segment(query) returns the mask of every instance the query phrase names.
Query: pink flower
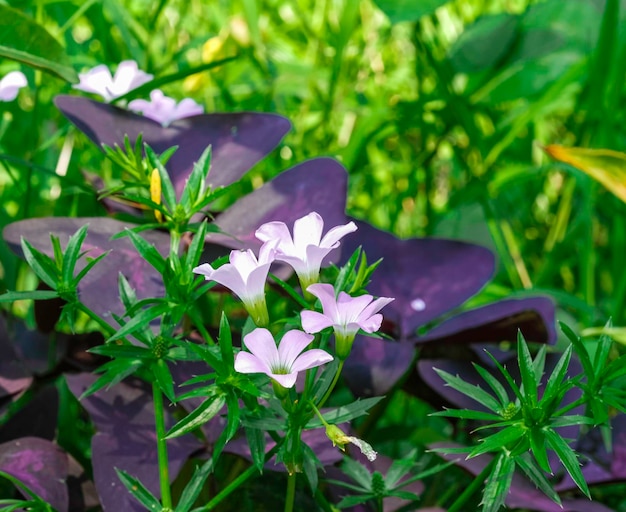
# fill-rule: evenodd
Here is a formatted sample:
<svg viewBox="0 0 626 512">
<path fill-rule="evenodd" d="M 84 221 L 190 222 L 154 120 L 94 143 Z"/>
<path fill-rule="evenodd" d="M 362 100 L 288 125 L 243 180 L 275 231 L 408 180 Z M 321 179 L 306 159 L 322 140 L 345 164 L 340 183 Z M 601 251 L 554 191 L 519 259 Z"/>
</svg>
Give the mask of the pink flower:
<svg viewBox="0 0 626 512">
<path fill-rule="evenodd" d="M 278 243 L 276 247 L 276 259 L 287 263 L 292 266 L 298 276 L 303 290 L 307 289 L 308 285 L 317 282 L 322 261 L 332 250 L 338 247 L 340 239 L 349 233 L 355 231 L 357 227 L 354 222 L 332 228 L 322 237 L 324 221 L 316 211 L 311 213 L 295 221 L 293 228 L 293 239 L 285 223 L 277 221 L 266 223 L 259 227 L 255 233 L 257 238 L 262 241 L 276 240 Z"/>
<path fill-rule="evenodd" d="M 241 351 L 237 354 L 234 366 L 236 371 L 243 373 L 264 373 L 273 379 L 285 388 L 291 388 L 295 384 L 298 372 L 313 368 L 332 361 L 333 357 L 322 349 L 312 349 L 302 353 L 315 337 L 298 330 L 290 330 L 284 335 L 277 348 L 275 340 L 267 329 L 258 328 L 244 337 L 244 343 L 250 352 Z"/>
<path fill-rule="evenodd" d="M 206 263 L 193 269 L 194 273 L 204 275 L 206 280 L 212 280 L 228 288 L 239 297 L 257 325 L 267 325 L 269 321 L 265 299 L 264 289 L 269 269 L 274 258 L 274 249 L 272 244 L 265 244 L 261 247 L 258 259 L 250 249 L 245 251 L 233 250 L 230 254 L 230 262 L 214 270 L 211 265 Z"/>
<path fill-rule="evenodd" d="M 106 65 L 98 65 L 87 72 L 79 74 L 79 84 L 73 86 L 73 88 L 87 92 L 98 94 L 103 98 L 105 102 L 109 102 L 119 97 L 153 79 L 153 75 L 146 73 L 138 68 L 137 62 L 130 60 L 120 62 L 114 75 L 112 78 L 110 71 Z"/>
<path fill-rule="evenodd" d="M 150 101 L 142 99 L 137 99 L 132 101 L 128 104 L 129 109 L 141 112 L 145 116 L 165 126 L 176 120 L 204 113 L 204 108 L 192 99 L 186 98 L 178 103 L 172 98 L 165 96 L 161 90 L 155 89 L 150 94 Z"/>
<path fill-rule="evenodd" d="M 17 96 L 19 89 L 28 85 L 27 80 L 24 74 L 20 71 L 13 71 L 4 76 L 0 81 L 0 101 L 13 101 Z"/>
<path fill-rule="evenodd" d="M 367 333 L 373 333 L 380 329 L 383 317 L 379 312 L 383 307 L 393 301 L 393 298 L 380 297 L 374 301 L 372 295 L 365 295 L 353 297 L 344 292 L 340 292 L 337 299 L 332 285 L 319 283 L 309 286 L 307 290 L 319 299 L 322 305 L 323 313 L 304 310 L 301 314 L 302 326 L 305 332 L 315 333 L 332 326 L 335 334 L 337 355 L 343 361 L 349 354 L 355 336 L 360 328 Z"/>
</svg>

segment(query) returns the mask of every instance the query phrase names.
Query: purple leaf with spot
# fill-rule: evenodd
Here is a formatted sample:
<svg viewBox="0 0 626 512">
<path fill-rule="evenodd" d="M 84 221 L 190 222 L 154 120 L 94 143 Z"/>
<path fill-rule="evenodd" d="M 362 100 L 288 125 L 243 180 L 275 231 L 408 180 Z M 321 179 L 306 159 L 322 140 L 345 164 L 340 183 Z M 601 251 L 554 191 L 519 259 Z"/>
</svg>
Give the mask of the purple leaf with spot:
<svg viewBox="0 0 626 512">
<path fill-rule="evenodd" d="M 383 312 L 386 319 L 397 325 L 396 334 L 400 340 L 409 340 L 417 328 L 435 319 L 442 314 L 460 305 L 480 290 L 493 275 L 495 262 L 493 254 L 486 248 L 460 241 L 437 239 L 416 239 L 401 240 L 389 233 L 377 229 L 363 222 L 357 222 L 358 230 L 353 237 L 346 237 L 343 254 L 348 258 L 359 245 L 363 247 L 369 261 L 383 260 L 373 275 L 368 291 L 377 296 L 394 297 L 395 301 L 387 306 Z"/>
<path fill-rule="evenodd" d="M 168 169 L 177 193 L 181 193 L 193 166 L 207 146 L 212 145 L 211 170 L 207 182 L 214 187 L 228 185 L 238 180 L 247 171 L 276 147 L 291 127 L 290 121 L 281 116 L 274 114 L 248 112 L 238 113 L 219 113 L 199 115 L 175 121 L 166 127 L 145 117 L 115 106 L 79 97 L 67 96 L 56 96 L 55 103 L 65 116 L 99 146 L 103 144 L 124 146 L 124 135 L 128 136 L 133 145 L 138 135 L 143 133 L 143 141 L 152 147 L 155 152 L 160 153 L 173 146 L 179 147 L 168 163 Z"/>
<path fill-rule="evenodd" d="M 52 257 L 51 232 L 60 238 L 61 245 L 65 246 L 69 237 L 85 224 L 89 225 L 88 233 L 82 247 L 90 258 L 96 257 L 109 250 L 112 251 L 91 270 L 79 285 L 80 300 L 95 313 L 110 321 L 110 311 L 120 315 L 125 311 L 118 297 L 118 274 L 122 272 L 136 291 L 138 299 L 164 296 L 164 287 L 160 274 L 139 255 L 128 237 L 111 240 L 111 236 L 135 225 L 111 219 L 95 217 L 96 218 L 42 218 L 25 220 L 9 224 L 4 231 L 4 237 L 12 250 L 21 255 L 20 237 L 24 237 L 37 249 Z M 146 231 L 141 234 L 147 241 L 153 244 L 162 255 L 169 253 L 169 235 L 159 231 Z M 77 272 L 86 264 L 83 257 L 77 266 Z"/>
<path fill-rule="evenodd" d="M 115 468 L 121 469 L 138 479 L 156 496 L 160 495 L 153 402 L 147 384 L 132 380 L 133 385 L 123 382 L 108 390 L 102 390 L 86 398 L 81 402 L 95 424 L 97 431 L 92 440 L 92 460 L 95 483 L 104 511 L 114 512 L 136 510 L 143 510 L 123 485 L 116 474 Z M 168 441 L 170 480 L 175 479 L 181 468 L 191 454 L 203 446 L 191 434 Z M 80 396 L 96 378 L 92 375 L 88 374 L 66 375 L 69 388 L 76 396 Z M 173 420 L 169 416 L 169 426 L 173 425 Z"/>
<path fill-rule="evenodd" d="M 50 504 L 59 512 L 64 512 L 68 510 L 68 493 L 65 481 L 68 473 L 68 459 L 66 454 L 57 446 L 50 441 L 34 437 L 24 437 L 0 444 L 0 471 L 12 475 L 38 496 Z"/>
</svg>

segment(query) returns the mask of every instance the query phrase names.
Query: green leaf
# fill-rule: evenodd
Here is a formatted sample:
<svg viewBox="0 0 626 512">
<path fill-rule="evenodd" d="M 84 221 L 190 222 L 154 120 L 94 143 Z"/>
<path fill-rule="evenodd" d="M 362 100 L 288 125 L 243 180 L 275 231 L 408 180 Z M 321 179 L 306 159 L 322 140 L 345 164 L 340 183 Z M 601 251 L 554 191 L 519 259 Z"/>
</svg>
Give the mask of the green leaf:
<svg viewBox="0 0 626 512">
<path fill-rule="evenodd" d="M 569 345 L 555 366 L 547 382 L 540 404 L 548 403 L 554 399 L 559 397 L 562 383 L 568 368 L 573 348 L 572 345 Z"/>
<path fill-rule="evenodd" d="M 207 422 L 219 413 L 226 403 L 226 399 L 224 395 L 220 394 L 209 398 L 203 402 L 200 406 L 180 421 L 169 430 L 165 437 L 167 439 L 178 437 L 192 431 Z"/>
<path fill-rule="evenodd" d="M 61 278 L 64 283 L 69 283 L 73 281 L 74 275 L 74 270 L 78 259 L 80 255 L 80 249 L 87 235 L 88 225 L 84 224 L 77 232 L 70 236 L 63 256 L 61 274 Z"/>
<path fill-rule="evenodd" d="M 502 418 L 498 415 L 480 411 L 476 411 L 464 409 L 447 409 L 429 414 L 432 416 L 453 417 L 463 419 L 469 419 L 481 421 L 500 421 Z"/>
<path fill-rule="evenodd" d="M 17 61 L 42 70 L 57 76 L 68 82 L 74 83 L 78 81 L 77 74 L 71 66 L 65 50 L 43 27 L 21 12 L 5 5 L 0 5 L 0 56 Z"/>
<path fill-rule="evenodd" d="M 535 368 L 527 344 L 520 330 L 518 333 L 518 363 L 519 363 L 523 392 L 526 402 L 532 407 L 537 404 L 537 396 L 538 380 L 536 377 Z"/>
<path fill-rule="evenodd" d="M 195 234 L 187 252 L 185 260 L 187 271 L 192 273 L 192 269 L 199 265 L 200 259 L 201 258 L 205 243 L 205 239 L 207 231 L 207 221 L 204 220 Z"/>
<path fill-rule="evenodd" d="M 160 303 L 155 306 L 143 310 L 134 316 L 106 341 L 108 342 L 123 338 L 128 335 L 141 328 L 148 326 L 151 321 L 170 310 L 170 305 L 167 303 Z"/>
<path fill-rule="evenodd" d="M 106 386 L 110 387 L 120 382 L 125 378 L 136 372 L 145 362 L 141 359 L 135 359 L 133 360 L 124 358 L 114 360 L 106 363 L 97 370 L 106 372 L 90 385 L 82 394 L 79 399 L 80 400 L 98 391 Z"/>
<path fill-rule="evenodd" d="M 56 290 L 58 285 L 59 275 L 59 270 L 55 265 L 52 259 L 48 256 L 35 249 L 29 242 L 22 237 L 21 240 L 21 244 L 24 255 L 27 262 L 38 278 L 45 282 L 49 287 Z"/>
<path fill-rule="evenodd" d="M 209 458 L 202 466 L 197 466 L 191 478 L 185 487 L 181 495 L 181 497 L 176 507 L 176 512 L 188 512 L 196 501 L 202 490 L 207 477 L 211 474 L 214 468 L 213 458 Z"/>
<path fill-rule="evenodd" d="M 152 372 L 161 390 L 171 403 L 176 403 L 176 398 L 174 388 L 173 378 L 169 369 L 168 365 L 164 359 L 158 359 L 151 367 Z"/>
<path fill-rule="evenodd" d="M 486 383 L 489 385 L 496 395 L 502 406 L 505 407 L 510 401 L 509 396 L 504 387 L 491 373 L 480 366 L 474 363 L 472 363 L 475 369 Z"/>
<path fill-rule="evenodd" d="M 528 428 L 528 437 L 530 442 L 530 446 L 535 459 L 543 471 L 552 475 L 553 473 L 548 460 L 545 439 L 543 428 Z"/>
<path fill-rule="evenodd" d="M 128 281 L 124 275 L 120 272 L 118 275 L 118 291 L 120 299 L 124 306 L 126 311 L 132 308 L 136 304 L 137 300 L 136 294 L 134 289 L 130 285 Z"/>
<path fill-rule="evenodd" d="M 438 375 L 446 382 L 448 386 L 471 398 L 490 410 L 497 413 L 501 410 L 501 406 L 495 398 L 487 392 L 478 386 L 470 384 L 458 377 L 437 368 L 434 368 Z"/>
<path fill-rule="evenodd" d="M 107 251 L 100 255 L 95 258 L 91 258 L 87 257 L 87 265 L 79 272 L 71 283 L 73 287 L 77 287 L 79 283 L 87 274 L 92 268 L 108 255 L 112 251 Z"/>
<path fill-rule="evenodd" d="M 137 479 L 131 476 L 125 471 L 115 468 L 117 475 L 127 489 L 137 500 L 149 510 L 160 511 L 162 507 L 158 499 Z"/>
<path fill-rule="evenodd" d="M 577 355 L 584 369 L 584 373 L 588 378 L 592 378 L 595 374 L 593 365 L 590 358 L 589 353 L 579 336 L 576 335 L 569 326 L 562 322 L 559 322 L 561 329 L 573 345 Z"/>
<path fill-rule="evenodd" d="M 129 344 L 123 345 L 118 345 L 114 343 L 109 343 L 96 346 L 88 350 L 88 352 L 113 358 L 124 358 L 141 359 L 145 360 L 149 359 L 153 359 L 153 355 L 150 349 Z"/>
<path fill-rule="evenodd" d="M 154 268 L 161 274 L 163 274 L 165 263 L 165 259 L 158 251 L 153 244 L 151 244 L 142 237 L 131 230 L 127 228 L 124 232 L 128 235 L 139 254 Z"/>
<path fill-rule="evenodd" d="M 227 371 L 234 368 L 234 357 L 231 332 L 229 323 L 225 313 L 222 312 L 219 331 L 219 345 L 221 352 L 222 360 L 226 366 Z"/>
<path fill-rule="evenodd" d="M 259 472 L 262 473 L 265 462 L 265 455 L 266 445 L 265 432 L 261 429 L 249 427 L 245 427 L 245 432 L 253 463 Z"/>
<path fill-rule="evenodd" d="M 345 456 L 341 468 L 344 474 L 351 478 L 361 486 L 363 490 L 370 491 L 371 489 L 371 474 L 365 466 L 357 461 Z"/>
<path fill-rule="evenodd" d="M 362 250 L 361 246 L 358 246 L 344 266 L 340 269 L 334 285 L 336 292 L 341 291 L 345 291 L 347 286 L 349 277 L 351 276 L 355 269 L 360 257 Z M 310 305 L 303 306 L 308 309 Z"/>
<path fill-rule="evenodd" d="M 531 457 L 529 453 L 525 453 L 515 458 L 515 462 L 535 485 L 551 499 L 557 504 L 561 505 L 561 501 L 559 496 L 548 479 L 547 479 L 543 470 L 537 466 L 536 462 Z"/>
<path fill-rule="evenodd" d="M 19 300 L 47 300 L 56 298 L 59 296 L 57 292 L 53 290 L 36 290 L 32 291 L 9 291 L 1 295 L 0 296 L 0 302 L 13 302 Z"/>
<path fill-rule="evenodd" d="M 318 469 L 323 467 L 315 453 L 306 443 L 303 443 L 303 471 L 306 477 L 313 495 L 318 487 Z"/>
<path fill-rule="evenodd" d="M 346 422 L 363 415 L 370 409 L 383 399 L 383 397 L 375 397 L 358 400 L 348 405 L 337 408 L 330 411 L 325 411 L 323 414 L 324 419 L 331 424 L 336 424 Z M 320 419 L 316 417 L 307 423 L 306 428 L 318 428 L 322 426 Z"/>
<path fill-rule="evenodd" d="M 448 2 L 450 0 L 374 0 L 378 6 L 389 18 L 392 23 L 408 21 L 416 21 L 426 15 L 434 14 L 435 10 Z"/>
<path fill-rule="evenodd" d="M 226 424 L 214 446 L 213 451 L 213 458 L 216 462 L 224 447 L 232 438 L 240 427 L 241 410 L 239 406 L 238 398 L 235 393 L 232 391 L 226 394 L 227 413 Z"/>
<path fill-rule="evenodd" d="M 558 433 L 548 428 L 545 433 L 546 440 L 550 448 L 555 451 L 567 471 L 578 487 L 586 496 L 590 498 L 590 493 L 580 467 L 576 454 L 563 438 Z"/>
<path fill-rule="evenodd" d="M 181 196 L 180 203 L 187 211 L 192 211 L 198 199 L 203 194 L 205 181 L 210 167 L 211 157 L 211 146 L 208 146 L 204 151 L 199 160 L 194 163 L 192 171 L 190 174 L 186 185 Z"/>
<path fill-rule="evenodd" d="M 488 452 L 497 452 L 511 443 L 518 441 L 526 435 L 526 428 L 519 424 L 515 424 L 481 440 L 480 444 L 471 450 L 467 457 L 469 459 Z"/>
<path fill-rule="evenodd" d="M 503 452 L 499 454 L 491 472 L 486 482 L 481 503 L 483 512 L 497 512 L 501 510 L 509 491 L 511 484 L 515 468 L 515 460 L 508 454 Z"/>
</svg>

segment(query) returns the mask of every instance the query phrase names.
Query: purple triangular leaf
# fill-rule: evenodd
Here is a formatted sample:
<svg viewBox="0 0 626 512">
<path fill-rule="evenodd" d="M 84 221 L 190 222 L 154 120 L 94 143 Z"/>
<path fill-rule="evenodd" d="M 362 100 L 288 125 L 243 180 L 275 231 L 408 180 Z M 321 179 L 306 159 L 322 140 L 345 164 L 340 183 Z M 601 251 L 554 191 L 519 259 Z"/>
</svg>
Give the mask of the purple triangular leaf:
<svg viewBox="0 0 626 512">
<path fill-rule="evenodd" d="M 495 262 L 493 254 L 486 248 L 464 242 L 440 239 L 416 239 L 401 240 L 389 233 L 377 229 L 363 222 L 357 222 L 359 229 L 355 234 L 344 241 L 344 257 L 349 257 L 360 244 L 363 248 L 369 261 L 384 259 L 374 273 L 368 290 L 375 295 L 395 298 L 394 302 L 385 307 L 384 317 L 398 326 L 398 332 L 394 333 L 401 339 L 411 338 L 417 328 L 435 319 L 442 314 L 460 305 L 480 290 L 493 275 Z"/>
<path fill-rule="evenodd" d="M 81 404 L 85 407 L 96 427 L 97 431 L 92 440 L 92 461 L 95 483 L 104 511 L 114 512 L 132 510 L 143 510 L 123 485 L 116 474 L 115 468 L 123 470 L 138 479 L 156 496 L 160 495 L 153 402 L 145 384 L 134 380 L 133 385 L 121 383 L 108 390 L 102 390 L 82 400 Z M 168 441 L 170 479 L 173 481 L 190 455 L 203 446 L 191 434 Z M 76 396 L 80 396 L 96 378 L 89 374 L 66 375 L 69 388 Z M 170 417 L 170 426 L 174 423 Z"/>
<path fill-rule="evenodd" d="M 60 237 L 61 245 L 65 246 L 69 237 L 85 224 L 89 225 L 88 233 L 82 249 L 90 251 L 86 255 L 93 258 L 107 251 L 112 251 L 91 270 L 79 285 L 80 300 L 93 311 L 108 320 L 111 312 L 120 315 L 125 311 L 118 297 L 118 273 L 123 273 L 136 292 L 138 299 L 164 296 L 164 287 L 160 274 L 139 255 L 128 237 L 110 240 L 111 236 L 135 225 L 107 218 L 50 218 L 29 219 L 10 224 L 4 230 L 3 236 L 13 251 L 21 255 L 20 237 L 24 238 L 36 248 L 52 256 L 50 233 Z M 140 235 L 154 245 L 163 256 L 169 252 L 169 235 L 159 231 L 145 231 Z M 77 266 L 77 272 L 87 263 L 83 257 Z"/>
<path fill-rule="evenodd" d="M 12 475 L 38 496 L 50 504 L 59 512 L 64 512 L 68 510 L 68 493 L 65 481 L 68 473 L 68 462 L 67 455 L 57 446 L 50 441 L 34 437 L 23 437 L 0 445 L 0 471 Z"/>
<path fill-rule="evenodd" d="M 216 218 L 215 222 L 224 233 L 212 233 L 207 236 L 207 241 L 233 248 L 257 248 L 261 246 L 261 242 L 255 238 L 255 232 L 261 224 L 271 221 L 281 221 L 286 223 L 290 230 L 295 220 L 316 210 L 324 219 L 324 232 L 335 226 L 346 223 L 345 206 L 347 186 L 347 172 L 339 162 L 330 158 L 317 158 L 299 164 L 279 175 L 258 189 L 240 199 L 233 205 Z"/>
<path fill-rule="evenodd" d="M 133 145 L 138 135 L 143 133 L 143 141 L 152 147 L 155 152 L 160 153 L 173 146 L 179 146 L 167 165 L 177 193 L 181 193 L 193 166 L 208 145 L 212 146 L 211 170 L 207 182 L 214 187 L 228 185 L 238 180 L 247 171 L 276 147 L 291 127 L 290 121 L 281 116 L 274 114 L 248 112 L 238 113 L 219 113 L 199 115 L 176 121 L 165 127 L 145 117 L 111 105 L 75 96 L 56 96 L 55 103 L 65 116 L 90 138 L 95 144 L 118 145 L 123 147 L 124 135 L 128 136 Z"/>
<path fill-rule="evenodd" d="M 342 374 L 348 386 L 355 395 L 360 397 L 369 396 L 381 396 L 388 392 L 410 367 L 416 351 L 412 343 L 390 342 L 380 339 L 357 335 L 350 354 L 346 360 Z"/>
<path fill-rule="evenodd" d="M 445 343 L 496 343 L 506 340 L 515 341 L 519 329 L 528 341 L 547 343 L 555 343 L 557 336 L 555 326 L 555 316 L 554 305 L 551 300 L 545 297 L 528 298 L 503 300 L 478 308 L 463 312 L 442 323 L 423 336 L 419 337 L 415 340 L 419 343 L 432 342 Z"/>
</svg>

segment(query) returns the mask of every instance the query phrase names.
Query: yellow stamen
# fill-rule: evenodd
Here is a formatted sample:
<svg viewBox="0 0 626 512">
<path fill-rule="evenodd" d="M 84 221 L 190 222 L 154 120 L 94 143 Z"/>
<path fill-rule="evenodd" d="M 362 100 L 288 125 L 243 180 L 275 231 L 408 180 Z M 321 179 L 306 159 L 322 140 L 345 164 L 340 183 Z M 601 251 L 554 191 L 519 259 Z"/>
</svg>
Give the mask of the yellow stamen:
<svg viewBox="0 0 626 512">
<path fill-rule="evenodd" d="M 161 180 L 160 175 L 158 169 L 154 168 L 151 174 L 150 181 L 150 195 L 151 199 L 154 203 L 161 204 L 162 189 L 161 188 Z M 162 214 L 159 210 L 154 210 L 154 214 L 157 222 L 162 222 L 163 218 Z"/>
</svg>

